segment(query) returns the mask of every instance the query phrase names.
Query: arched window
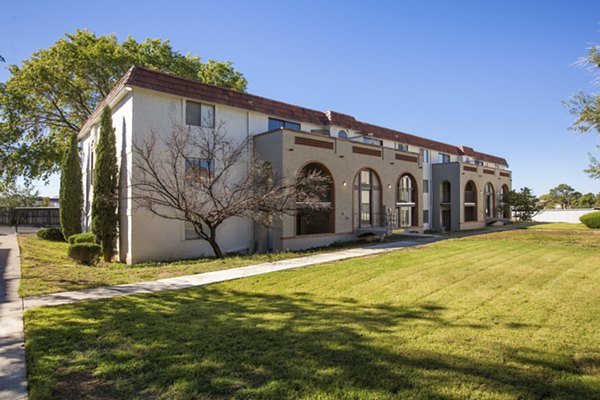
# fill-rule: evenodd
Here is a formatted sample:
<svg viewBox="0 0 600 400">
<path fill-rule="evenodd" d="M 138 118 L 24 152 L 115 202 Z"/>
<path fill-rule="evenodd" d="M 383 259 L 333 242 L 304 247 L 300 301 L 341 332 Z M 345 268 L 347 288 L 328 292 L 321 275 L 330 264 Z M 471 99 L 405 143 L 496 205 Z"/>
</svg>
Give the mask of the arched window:
<svg viewBox="0 0 600 400">
<path fill-rule="evenodd" d="M 348 138 L 347 132 L 344 130 L 340 130 L 338 133 L 338 137 L 341 138 Z"/>
<path fill-rule="evenodd" d="M 495 192 L 492 184 L 488 182 L 484 185 L 485 210 L 485 214 L 487 218 L 495 218 L 496 214 L 496 205 Z"/>
<path fill-rule="evenodd" d="M 297 203 L 296 220 L 296 235 L 302 235 L 328 233 L 335 233 L 335 226 L 334 217 L 335 213 L 334 190 L 334 183 L 332 175 L 326 167 L 318 163 L 311 163 L 302 168 L 302 173 L 307 174 L 314 172 L 320 173 L 321 175 L 329 178 L 327 190 L 322 194 L 319 200 L 330 207 L 322 210 L 314 210 L 306 207 L 301 203 Z"/>
<path fill-rule="evenodd" d="M 404 174 L 399 179 L 397 183 L 396 194 L 396 209 L 398 216 L 398 223 L 400 227 L 405 227 L 418 226 L 417 187 L 415 179 L 409 174 Z"/>
<path fill-rule="evenodd" d="M 384 219 L 382 214 L 381 185 L 379 178 L 373 169 L 361 169 L 355 177 L 353 188 L 353 194 L 356 213 L 354 220 L 355 222 L 355 228 L 376 227 L 380 227 L 384 226 Z"/>
<path fill-rule="evenodd" d="M 469 181 L 465 186 L 464 197 L 464 222 L 470 222 L 477 221 L 477 190 L 476 186 L 473 181 Z"/>
</svg>

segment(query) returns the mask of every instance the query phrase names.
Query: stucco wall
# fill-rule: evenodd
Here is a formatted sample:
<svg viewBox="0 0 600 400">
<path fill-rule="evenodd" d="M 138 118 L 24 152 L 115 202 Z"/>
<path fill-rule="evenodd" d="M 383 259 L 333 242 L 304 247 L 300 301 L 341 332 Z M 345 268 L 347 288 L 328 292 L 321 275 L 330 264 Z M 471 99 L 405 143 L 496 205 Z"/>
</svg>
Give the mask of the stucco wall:
<svg viewBox="0 0 600 400">
<path fill-rule="evenodd" d="M 557 222 L 576 223 L 580 223 L 579 218 L 591 212 L 597 211 L 597 209 L 563 209 L 559 210 L 544 210 L 540 212 L 540 213 L 533 217 L 533 221 L 540 222 Z"/>
</svg>

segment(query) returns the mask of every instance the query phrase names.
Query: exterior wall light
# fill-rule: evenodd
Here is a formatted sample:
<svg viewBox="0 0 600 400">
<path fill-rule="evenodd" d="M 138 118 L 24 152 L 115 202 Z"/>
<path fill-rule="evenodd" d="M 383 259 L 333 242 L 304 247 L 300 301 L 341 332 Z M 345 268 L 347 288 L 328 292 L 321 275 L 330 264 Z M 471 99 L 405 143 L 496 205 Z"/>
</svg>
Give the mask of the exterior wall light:
<svg viewBox="0 0 600 400">
<path fill-rule="evenodd" d="M 345 181 L 343 181 L 343 185 L 344 187 L 347 186 L 347 182 Z"/>
</svg>

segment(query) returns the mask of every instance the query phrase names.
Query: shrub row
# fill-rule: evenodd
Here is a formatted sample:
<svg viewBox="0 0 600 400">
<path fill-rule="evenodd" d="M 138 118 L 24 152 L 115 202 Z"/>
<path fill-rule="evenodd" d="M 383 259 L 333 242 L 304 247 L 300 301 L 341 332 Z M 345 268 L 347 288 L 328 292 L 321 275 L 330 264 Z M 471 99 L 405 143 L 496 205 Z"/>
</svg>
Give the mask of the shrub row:
<svg viewBox="0 0 600 400">
<path fill-rule="evenodd" d="M 44 228 L 39 230 L 36 234 L 38 238 L 46 240 L 57 241 L 64 241 L 64 238 L 61 229 L 57 228 Z"/>
<path fill-rule="evenodd" d="M 101 246 L 96 243 L 82 242 L 76 243 L 70 245 L 68 249 L 68 256 L 73 259 L 79 263 L 86 265 L 93 265 L 97 263 L 99 259 L 102 252 Z"/>
<path fill-rule="evenodd" d="M 595 211 L 597 212 L 592 212 L 584 215 L 580 217 L 580 221 L 589 228 L 592 229 L 600 229 L 600 211 Z"/>
<path fill-rule="evenodd" d="M 78 243 L 96 243 L 96 237 L 94 233 L 89 232 L 85 232 L 85 233 L 74 234 L 70 236 L 69 235 L 68 242 L 72 245 Z"/>
</svg>

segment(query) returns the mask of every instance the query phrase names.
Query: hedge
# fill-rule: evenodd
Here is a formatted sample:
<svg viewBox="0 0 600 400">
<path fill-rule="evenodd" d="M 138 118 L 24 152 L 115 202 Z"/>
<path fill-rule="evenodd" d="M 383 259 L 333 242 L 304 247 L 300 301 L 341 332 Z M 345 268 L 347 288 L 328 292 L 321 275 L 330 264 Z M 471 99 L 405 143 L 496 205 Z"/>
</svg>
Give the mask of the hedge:
<svg viewBox="0 0 600 400">
<path fill-rule="evenodd" d="M 61 229 L 57 228 L 41 228 L 36 234 L 38 238 L 46 240 L 55 241 L 64 241 L 64 238 Z"/>
<path fill-rule="evenodd" d="M 82 243 L 96 243 L 96 235 L 90 232 L 86 232 L 84 233 L 80 233 L 71 235 L 68 239 L 69 244 Z"/>
<path fill-rule="evenodd" d="M 100 245 L 93 243 L 75 243 L 69 246 L 68 253 L 69 257 L 73 259 L 79 263 L 86 265 L 93 265 L 97 263 L 99 259 L 102 252 Z"/>
<path fill-rule="evenodd" d="M 589 228 L 592 229 L 600 229 L 600 211 L 595 211 L 597 212 L 592 212 L 584 215 L 580 217 L 580 221 Z"/>
</svg>

